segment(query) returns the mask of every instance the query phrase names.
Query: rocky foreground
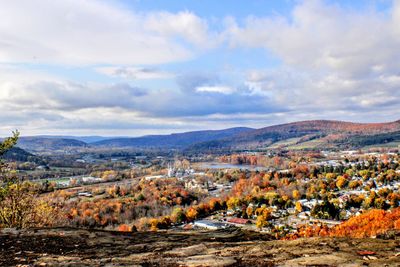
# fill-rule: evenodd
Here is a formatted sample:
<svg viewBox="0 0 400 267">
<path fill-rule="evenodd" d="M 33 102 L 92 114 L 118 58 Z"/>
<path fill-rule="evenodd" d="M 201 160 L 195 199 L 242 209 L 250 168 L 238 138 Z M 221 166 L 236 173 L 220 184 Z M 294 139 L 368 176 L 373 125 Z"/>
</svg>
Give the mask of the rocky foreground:
<svg viewBox="0 0 400 267">
<path fill-rule="evenodd" d="M 400 266 L 400 240 L 395 237 L 389 240 L 379 239 L 319 238 L 300 239 L 292 241 L 275 241 L 266 235 L 238 230 L 210 231 L 204 232 L 195 231 L 191 232 L 164 232 L 126 233 L 65 228 L 43 229 L 17 231 L 13 230 L 6 230 L 0 231 L 0 266 Z"/>
</svg>

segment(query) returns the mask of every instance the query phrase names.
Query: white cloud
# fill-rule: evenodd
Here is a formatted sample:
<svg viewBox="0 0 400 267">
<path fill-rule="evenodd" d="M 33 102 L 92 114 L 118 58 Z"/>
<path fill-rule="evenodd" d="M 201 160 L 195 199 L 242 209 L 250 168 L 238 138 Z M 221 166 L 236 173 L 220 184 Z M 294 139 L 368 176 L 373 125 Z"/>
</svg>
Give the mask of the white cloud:
<svg viewBox="0 0 400 267">
<path fill-rule="evenodd" d="M 290 16 L 249 17 L 242 23 L 230 18 L 225 20 L 226 29 L 221 33 L 213 31 L 206 20 L 190 12 L 170 13 L 166 12 L 136 13 L 103 1 L 85 0 L 79 1 L 18 0 L 4 2 L 0 10 L 0 62 L 17 63 L 46 63 L 66 65 L 95 65 L 90 67 L 103 74 L 127 79 L 131 83 L 103 84 L 87 81 L 74 81 L 24 69 L 22 64 L 11 66 L 0 65 L 0 105 L 1 121 L 0 132 L 19 128 L 25 132 L 46 133 L 57 129 L 103 133 L 110 133 L 114 127 L 120 134 L 159 129 L 169 131 L 176 129 L 220 128 L 224 126 L 247 125 L 260 127 L 268 124 L 307 119 L 324 118 L 362 121 L 398 119 L 400 107 L 400 1 L 395 1 L 390 12 L 384 13 L 372 9 L 357 11 L 320 1 L 299 1 Z M 283 61 L 279 67 L 244 71 L 244 80 L 240 81 L 242 73 L 217 72 L 207 73 L 179 73 L 176 88 L 138 88 L 133 85 L 136 80 L 175 78 L 174 74 L 162 70 L 157 64 L 188 59 L 201 52 L 228 44 L 233 51 L 238 47 L 263 48 Z M 197 62 L 192 62 L 185 66 L 193 66 Z"/>
<path fill-rule="evenodd" d="M 196 88 L 197 93 L 198 92 L 209 92 L 213 93 L 230 94 L 234 93 L 236 91 L 235 89 L 228 86 L 200 86 Z"/>
<path fill-rule="evenodd" d="M 18 0 L 3 2 L 0 9 L 0 62 L 11 63 L 18 63 L 22 62 L 78 65 L 97 64 L 126 64 L 130 65 L 147 64 L 155 64 L 185 60 L 193 56 L 194 50 L 189 45 L 206 45 L 208 32 L 207 23 L 193 14 L 186 12 L 176 14 L 165 12 L 161 14 L 145 13 L 136 13 L 117 5 L 113 2 L 90 0 L 66 0 L 62 1 L 44 0 Z"/>
<path fill-rule="evenodd" d="M 399 29 L 400 21 L 400 1 L 394 1 L 393 12 L 388 15 L 371 9 L 365 10 L 355 10 L 345 9 L 333 4 L 327 4 L 322 1 L 312 0 L 314 1 L 303 1 L 294 8 L 289 18 L 280 16 L 270 17 L 248 17 L 242 27 L 234 20 L 230 19 L 226 33 L 232 46 L 264 47 L 282 59 L 284 63 L 299 68 L 314 71 L 334 71 L 343 76 L 364 76 L 400 68 L 400 33 Z"/>
<path fill-rule="evenodd" d="M 183 37 L 188 41 L 197 46 L 203 48 L 209 48 L 214 47 L 222 41 L 222 37 L 217 33 L 211 33 L 206 20 L 197 16 L 191 12 L 184 11 L 174 14 L 167 12 L 159 12 L 150 14 L 145 22 L 145 27 L 164 36 L 179 36 Z"/>
<path fill-rule="evenodd" d="M 165 79 L 174 77 L 175 76 L 171 73 L 152 68 L 127 67 L 115 67 L 111 66 L 113 67 L 100 67 L 95 69 L 100 73 L 108 75 L 114 77 L 120 77 L 126 79 L 135 80 L 158 79 Z"/>
<path fill-rule="evenodd" d="M 249 70 L 245 83 L 252 93 L 269 96 L 278 105 L 286 106 L 297 113 L 295 117 L 299 118 L 307 113 L 309 119 L 327 116 L 324 118 L 367 121 L 372 120 L 385 120 L 398 119 L 400 106 L 400 35 L 400 1 L 394 1 L 391 9 L 387 13 L 378 11 L 372 8 L 361 10 L 346 9 L 337 4 L 329 4 L 324 1 L 300 1 L 294 8 L 290 16 L 248 17 L 242 25 L 232 18 L 227 19 L 225 36 L 232 48 L 239 47 L 263 48 L 282 60 L 282 65 L 271 69 Z"/>
<path fill-rule="evenodd" d="M 199 118 L 213 114 L 229 114 L 263 112 L 268 112 L 276 108 L 272 105 L 266 105 L 268 99 L 257 96 L 244 95 L 240 92 L 225 86 L 205 86 L 198 91 L 192 89 L 180 88 L 139 88 L 127 83 L 105 84 L 100 83 L 71 81 L 65 79 L 44 74 L 38 71 L 29 71 L 16 67 L 9 67 L 0 65 L 0 113 L 7 115 L 0 118 L 0 133 L 6 133 L 17 128 L 26 135 L 40 132 L 45 133 L 59 133 L 63 131 L 74 133 L 81 131 L 86 134 L 92 129 L 96 134 L 116 132 L 120 135 L 129 134 L 136 130 L 142 133 L 154 133 L 158 129 L 169 131 L 209 128 L 204 120 L 200 125 L 195 118 Z M 221 128 L 222 123 L 212 125 L 212 128 Z"/>
</svg>

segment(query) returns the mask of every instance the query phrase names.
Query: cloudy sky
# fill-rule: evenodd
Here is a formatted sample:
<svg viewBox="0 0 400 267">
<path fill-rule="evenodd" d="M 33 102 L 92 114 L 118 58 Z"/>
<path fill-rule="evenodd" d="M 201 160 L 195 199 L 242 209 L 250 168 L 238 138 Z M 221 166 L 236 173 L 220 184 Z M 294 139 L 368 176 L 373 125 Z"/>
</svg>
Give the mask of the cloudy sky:
<svg viewBox="0 0 400 267">
<path fill-rule="evenodd" d="M 11 130 L 19 129 L 23 135 L 46 134 L 102 135 L 117 136 L 180 132 L 188 130 L 217 129 L 238 126 L 260 127 L 292 121 L 314 119 L 331 119 L 366 122 L 398 120 L 400 116 L 400 1 L 372 0 L 337 1 L 319 0 L 300 1 L 282 0 L 267 1 L 259 0 L 234 1 L 228 0 L 125 0 L 17 0 L 2 2 L 0 12 L 0 135 L 8 135 Z"/>
</svg>

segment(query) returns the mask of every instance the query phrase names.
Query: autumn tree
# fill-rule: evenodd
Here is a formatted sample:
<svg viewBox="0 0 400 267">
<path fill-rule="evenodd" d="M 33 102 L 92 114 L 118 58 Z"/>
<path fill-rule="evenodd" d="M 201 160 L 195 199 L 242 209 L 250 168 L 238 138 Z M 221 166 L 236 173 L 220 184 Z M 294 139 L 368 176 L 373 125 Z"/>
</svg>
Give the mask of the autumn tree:
<svg viewBox="0 0 400 267">
<path fill-rule="evenodd" d="M 400 208 L 396 208 L 390 211 L 386 211 L 378 209 L 371 210 L 361 215 L 350 218 L 349 220 L 333 228 L 329 232 L 330 236 L 338 237 L 342 237 L 344 236 L 356 238 L 368 237 L 372 237 L 380 234 L 384 234 L 390 230 L 394 229 L 399 230 L 400 228 Z"/>
<path fill-rule="evenodd" d="M 253 214 L 253 207 L 249 206 L 246 208 L 246 213 L 248 218 L 251 218 Z"/>
<path fill-rule="evenodd" d="M 227 202 L 227 205 L 228 209 L 233 209 L 238 206 L 239 206 L 240 200 L 238 197 L 230 197 Z"/>
<path fill-rule="evenodd" d="M 268 225 L 268 221 L 267 221 L 266 217 L 265 217 L 261 215 L 262 216 L 257 216 L 256 223 L 256 227 L 260 229 L 261 229 L 266 226 Z"/>
<path fill-rule="evenodd" d="M 172 213 L 171 219 L 173 223 L 177 223 L 179 224 L 185 221 L 186 220 L 186 216 L 184 210 L 181 208 L 178 207 L 174 209 Z"/>
<path fill-rule="evenodd" d="M 338 217 L 340 211 L 339 210 L 335 205 L 327 200 L 324 200 L 323 203 L 319 204 L 316 205 L 311 211 L 311 215 L 317 218 L 326 219 L 334 219 L 337 217 Z"/>
<path fill-rule="evenodd" d="M 130 225 L 124 224 L 122 224 L 118 226 L 118 231 L 123 232 L 130 232 L 132 231 L 132 227 L 128 226 Z"/>
<path fill-rule="evenodd" d="M 256 223 L 256 227 L 260 229 L 268 225 L 268 221 L 271 217 L 272 211 L 271 209 L 266 207 L 267 206 L 263 206 L 259 208 L 257 208 L 255 212 L 257 216 Z"/>
<path fill-rule="evenodd" d="M 51 224 L 54 214 L 54 210 L 45 202 L 37 198 L 38 190 L 32 183 L 20 181 L 15 174 L 4 161 L 0 161 L 0 227 L 9 227 L 24 228 L 34 226 L 45 226 Z M 19 132 L 14 132 L 12 137 L 6 138 L 0 145 L 0 157 L 15 146 L 18 140 Z"/>
<path fill-rule="evenodd" d="M 193 208 L 195 207 L 191 207 L 187 210 L 186 215 L 187 220 L 191 221 L 195 221 L 193 220 L 197 219 L 198 213 L 197 209 Z"/>
<path fill-rule="evenodd" d="M 11 149 L 15 146 L 18 140 L 19 134 L 18 130 L 17 132 L 13 132 L 13 136 L 11 137 L 6 138 L 3 142 L 0 142 L 0 181 L 2 184 L 2 190 L 8 183 L 12 182 L 8 174 L 9 173 L 9 169 L 7 165 L 2 159 L 3 156 Z"/>
<path fill-rule="evenodd" d="M 301 195 L 299 191 L 297 190 L 293 190 L 292 195 L 295 200 L 296 200 L 300 199 Z"/>
<path fill-rule="evenodd" d="M 341 176 L 339 176 L 338 178 L 337 176 L 336 183 L 337 188 L 342 189 L 344 188 L 347 183 L 347 181 L 345 177 Z"/>
<path fill-rule="evenodd" d="M 299 213 L 303 211 L 303 209 L 302 204 L 298 201 L 297 200 L 295 207 L 296 211 Z"/>
</svg>

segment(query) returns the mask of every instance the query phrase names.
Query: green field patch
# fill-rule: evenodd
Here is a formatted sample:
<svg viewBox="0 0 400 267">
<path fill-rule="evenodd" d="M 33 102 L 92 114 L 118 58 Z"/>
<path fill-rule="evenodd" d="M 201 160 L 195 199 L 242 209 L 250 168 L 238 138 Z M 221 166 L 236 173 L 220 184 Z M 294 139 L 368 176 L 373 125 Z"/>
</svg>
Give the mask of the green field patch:
<svg viewBox="0 0 400 267">
<path fill-rule="evenodd" d="M 291 138 L 279 141 L 272 144 L 267 148 L 271 149 L 275 149 L 283 147 L 288 147 L 286 146 L 294 145 L 301 140 L 302 137 L 298 137 L 296 138 Z"/>
<path fill-rule="evenodd" d="M 315 139 L 313 140 L 312 140 L 304 142 L 301 143 L 288 146 L 287 149 L 299 150 L 306 149 L 313 149 L 321 146 L 322 145 L 326 144 L 326 142 L 324 140 L 320 139 Z"/>
</svg>

